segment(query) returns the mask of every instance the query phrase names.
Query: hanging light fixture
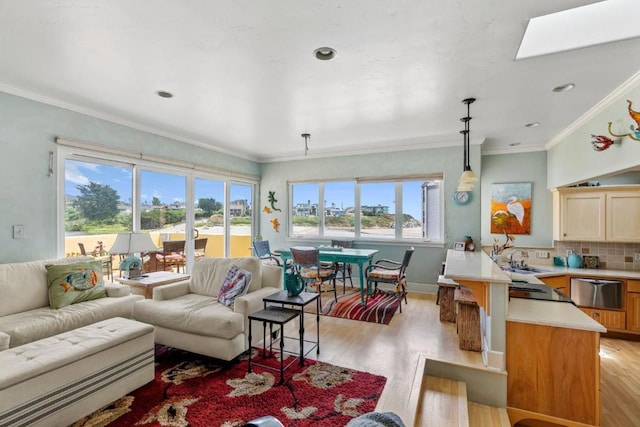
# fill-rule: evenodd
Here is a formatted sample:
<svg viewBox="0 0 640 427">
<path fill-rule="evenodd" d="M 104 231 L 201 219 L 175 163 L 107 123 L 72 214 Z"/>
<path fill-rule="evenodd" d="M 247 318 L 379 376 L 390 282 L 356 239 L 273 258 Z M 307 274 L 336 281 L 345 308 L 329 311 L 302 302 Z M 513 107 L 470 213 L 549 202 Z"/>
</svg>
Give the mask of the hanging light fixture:
<svg viewBox="0 0 640 427">
<path fill-rule="evenodd" d="M 308 133 L 304 133 L 300 135 L 304 138 L 305 144 L 305 156 L 306 156 L 309 150 L 308 145 L 308 141 L 310 138 L 310 134 Z"/>
<path fill-rule="evenodd" d="M 479 180 L 472 170 L 469 163 L 470 157 L 470 123 L 471 119 L 470 112 L 470 105 L 477 99 L 473 98 L 467 98 L 462 101 L 467 107 L 467 116 L 460 119 L 464 124 L 464 130 L 459 131 L 463 136 L 463 149 L 464 153 L 463 160 L 463 171 L 458 186 L 457 191 L 470 191 L 473 189 L 475 182 Z"/>
</svg>

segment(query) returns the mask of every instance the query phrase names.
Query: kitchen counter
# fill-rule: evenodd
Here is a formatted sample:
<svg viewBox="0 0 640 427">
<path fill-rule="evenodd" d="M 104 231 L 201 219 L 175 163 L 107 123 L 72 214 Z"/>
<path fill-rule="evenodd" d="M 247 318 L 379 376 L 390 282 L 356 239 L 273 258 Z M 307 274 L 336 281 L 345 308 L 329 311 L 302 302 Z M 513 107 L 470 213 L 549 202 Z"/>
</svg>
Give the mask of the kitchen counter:
<svg viewBox="0 0 640 427">
<path fill-rule="evenodd" d="M 535 273 L 535 277 L 547 277 L 561 275 L 573 275 L 587 277 L 603 277 L 621 279 L 640 279 L 640 271 L 618 270 L 604 269 L 572 268 L 565 266 L 533 265 L 529 266 L 545 270 L 549 270 L 549 272 Z M 532 276 L 526 274 L 523 276 Z"/>
<path fill-rule="evenodd" d="M 508 305 L 507 321 L 517 322 L 547 326 L 575 329 L 605 333 L 607 330 L 599 323 L 588 316 L 571 303 L 515 298 L 511 298 Z"/>
<path fill-rule="evenodd" d="M 444 276 L 456 280 L 470 280 L 483 282 L 502 283 L 507 284 L 511 282 L 509 275 L 504 271 L 483 252 L 476 252 L 448 250 L 447 255 Z"/>
<path fill-rule="evenodd" d="M 573 304 L 565 302 L 543 301 L 530 299 L 514 298 L 510 298 L 508 306 L 507 317 L 507 321 L 519 322 L 542 325 L 566 328 L 593 331 L 604 333 L 607 331 L 602 325 L 588 316 Z M 511 280 L 524 281 L 531 283 L 544 284 L 538 277 L 548 277 L 550 273 L 528 274 L 513 273 L 505 272 L 511 276 Z M 555 267 L 566 269 L 567 267 Z M 579 269 L 569 269 L 572 270 L 581 270 Z"/>
</svg>

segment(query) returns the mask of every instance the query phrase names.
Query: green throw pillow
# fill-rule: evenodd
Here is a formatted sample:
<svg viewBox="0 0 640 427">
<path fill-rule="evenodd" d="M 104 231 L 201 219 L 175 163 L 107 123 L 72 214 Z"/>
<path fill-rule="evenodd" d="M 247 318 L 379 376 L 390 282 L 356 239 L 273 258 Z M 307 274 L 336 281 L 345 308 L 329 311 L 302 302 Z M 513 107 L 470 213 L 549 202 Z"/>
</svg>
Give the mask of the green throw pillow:
<svg viewBox="0 0 640 427">
<path fill-rule="evenodd" d="M 106 291 L 104 286 L 101 260 L 92 261 L 69 264 L 51 265 L 46 266 L 48 274 L 48 286 L 50 307 L 55 309 L 76 303 L 106 297 Z"/>
</svg>

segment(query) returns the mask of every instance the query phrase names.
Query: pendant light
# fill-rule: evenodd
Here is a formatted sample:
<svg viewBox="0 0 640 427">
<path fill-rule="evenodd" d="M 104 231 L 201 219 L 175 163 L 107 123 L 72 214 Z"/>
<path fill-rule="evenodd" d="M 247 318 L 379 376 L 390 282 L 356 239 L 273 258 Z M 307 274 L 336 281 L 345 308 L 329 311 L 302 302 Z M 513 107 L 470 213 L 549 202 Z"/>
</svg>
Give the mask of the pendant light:
<svg viewBox="0 0 640 427">
<path fill-rule="evenodd" d="M 304 138 L 305 144 L 305 156 L 306 156 L 309 150 L 308 145 L 308 141 L 310 138 L 310 134 L 308 133 L 304 133 L 300 135 Z"/>
<path fill-rule="evenodd" d="M 477 99 L 473 98 L 467 98 L 462 101 L 467 107 L 467 116 L 460 119 L 464 124 L 465 129 L 459 132 L 463 135 L 463 171 L 458 186 L 457 191 L 470 191 L 473 189 L 475 182 L 479 180 L 472 170 L 469 163 L 470 155 L 470 151 L 469 147 L 470 143 L 470 123 L 471 119 L 470 112 L 470 105 Z"/>
</svg>

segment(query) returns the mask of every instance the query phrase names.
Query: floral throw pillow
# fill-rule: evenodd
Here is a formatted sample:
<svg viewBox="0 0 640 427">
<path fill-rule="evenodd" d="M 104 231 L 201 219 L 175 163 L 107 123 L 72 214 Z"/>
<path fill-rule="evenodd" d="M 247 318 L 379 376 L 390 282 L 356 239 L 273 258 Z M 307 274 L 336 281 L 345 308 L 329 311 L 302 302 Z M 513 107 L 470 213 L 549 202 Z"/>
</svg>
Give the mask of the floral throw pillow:
<svg viewBox="0 0 640 427">
<path fill-rule="evenodd" d="M 228 307 L 233 307 L 236 298 L 243 295 L 247 292 L 251 278 L 251 273 L 234 265 L 229 269 L 221 287 L 218 293 L 218 301 Z"/>
<path fill-rule="evenodd" d="M 70 264 L 48 265 L 46 267 L 48 274 L 48 286 L 50 307 L 56 309 L 76 303 L 106 297 L 106 291 L 104 285 L 102 271 L 102 262 L 98 260 L 94 261 L 84 262 Z"/>
</svg>

